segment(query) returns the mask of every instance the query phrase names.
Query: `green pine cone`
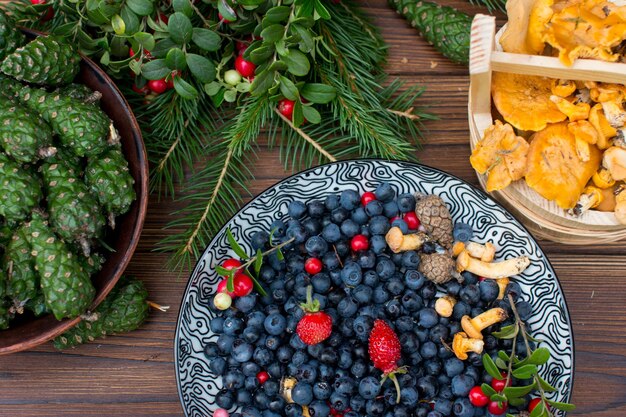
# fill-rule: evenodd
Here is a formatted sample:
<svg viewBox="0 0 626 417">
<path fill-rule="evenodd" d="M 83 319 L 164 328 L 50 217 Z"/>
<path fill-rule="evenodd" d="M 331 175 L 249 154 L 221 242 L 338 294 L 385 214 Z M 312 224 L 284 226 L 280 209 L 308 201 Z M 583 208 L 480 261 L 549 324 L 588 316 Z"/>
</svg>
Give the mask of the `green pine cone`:
<svg viewBox="0 0 626 417">
<path fill-rule="evenodd" d="M 45 302 L 45 298 L 40 289 L 36 296 L 25 303 L 25 308 L 31 311 L 34 315 L 38 317 L 46 314 L 50 314 L 51 312 L 49 308 Z"/>
<path fill-rule="evenodd" d="M 80 101 L 89 104 L 93 104 L 98 103 L 102 96 L 100 92 L 91 90 L 90 88 L 83 84 L 77 84 L 73 83 L 59 89 L 58 94 L 65 97 L 69 97 Z"/>
<path fill-rule="evenodd" d="M 0 193 L 0 215 L 4 216 L 8 222 L 13 222 L 25 219 L 34 207 L 38 205 L 42 195 L 40 182 L 37 176 L 24 168 L 4 154 L 0 152 L 0 185 L 2 188 L 2 193 Z"/>
<path fill-rule="evenodd" d="M 7 296 L 13 301 L 13 305 L 19 309 L 25 305 L 28 300 L 36 298 L 40 286 L 38 273 L 35 269 L 35 260 L 31 253 L 32 249 L 28 240 L 27 233 L 25 226 L 21 225 L 17 230 L 13 236 L 11 241 L 7 247 L 2 260 L 2 266 L 7 278 Z"/>
<path fill-rule="evenodd" d="M 10 303 L 6 297 L 6 278 L 3 271 L 0 269 L 0 330 L 7 329 L 9 326 L 9 322 L 11 317 L 9 311 L 10 307 Z"/>
<path fill-rule="evenodd" d="M 27 42 L 25 37 L 20 30 L 16 28 L 14 21 L 2 10 L 0 8 L 0 61 L 4 60 L 6 56 L 14 52 L 19 47 L 23 45 Z"/>
<path fill-rule="evenodd" d="M 77 317 L 86 312 L 95 295 L 95 289 L 88 274 L 83 269 L 76 258 L 62 240 L 58 239 L 50 229 L 41 213 L 34 211 L 31 222 L 27 223 L 28 237 L 32 248 L 32 252 L 35 257 L 35 264 L 40 276 L 42 291 L 44 295 L 46 304 L 54 315 L 57 320 Z"/>
<path fill-rule="evenodd" d="M 42 158 L 48 157 L 56 153 L 56 148 L 52 146 L 53 135 L 52 130 L 48 124 L 36 113 L 31 110 L 4 97 L 0 96 L 0 144 L 6 153 L 18 162 L 25 163 L 35 162 Z"/>
<path fill-rule="evenodd" d="M 79 72 L 80 56 L 71 44 L 63 38 L 51 36 L 39 36 L 24 46 L 17 49 L 5 58 L 0 66 L 0 71 L 18 80 L 30 83 L 51 86 L 63 85 L 71 82 Z"/>
<path fill-rule="evenodd" d="M 101 270 L 104 263 L 105 263 L 106 259 L 102 254 L 98 253 L 92 253 L 91 252 L 89 256 L 85 256 L 81 249 L 73 252 L 78 256 L 79 262 L 85 271 L 91 276 L 92 276 Z"/>
<path fill-rule="evenodd" d="M 90 322 L 83 320 L 75 327 L 54 340 L 54 346 L 60 350 L 78 345 L 110 334 L 128 332 L 136 329 L 144 322 L 148 315 L 149 311 L 147 300 L 148 295 L 143 282 L 133 278 L 123 278 L 116 286 L 103 302 L 95 311 L 98 319 Z"/>
<path fill-rule="evenodd" d="M 44 90 L 24 87 L 19 90 L 17 94 L 26 106 L 40 114 L 51 126 L 53 130 L 59 137 L 62 144 L 77 156 L 95 156 L 101 153 L 110 145 L 108 139 L 114 140 L 117 136 L 111 121 L 105 113 L 98 107 L 70 97 L 64 97 L 56 93 L 48 93 Z"/>
<path fill-rule="evenodd" d="M 91 191 L 97 198 L 100 204 L 109 214 L 109 222 L 114 228 L 114 217 L 127 212 L 136 197 L 134 189 L 134 179 L 130 174 L 128 168 L 128 163 L 119 147 L 112 147 L 96 158 L 89 158 L 85 173 L 85 181 Z"/>
<path fill-rule="evenodd" d="M 415 27 L 426 40 L 445 56 L 452 61 L 465 64 L 469 64 L 469 54 L 470 36 L 472 17 L 451 7 L 443 6 L 431 2 L 410 0 L 388 0 L 391 5 Z"/>
<path fill-rule="evenodd" d="M 52 157 L 39 168 L 42 173 L 47 196 L 50 221 L 54 231 L 63 239 L 69 242 L 76 242 L 80 244 L 85 254 L 89 255 L 89 239 L 97 237 L 106 223 L 97 201 L 75 171 L 69 164 L 57 157 Z"/>
</svg>

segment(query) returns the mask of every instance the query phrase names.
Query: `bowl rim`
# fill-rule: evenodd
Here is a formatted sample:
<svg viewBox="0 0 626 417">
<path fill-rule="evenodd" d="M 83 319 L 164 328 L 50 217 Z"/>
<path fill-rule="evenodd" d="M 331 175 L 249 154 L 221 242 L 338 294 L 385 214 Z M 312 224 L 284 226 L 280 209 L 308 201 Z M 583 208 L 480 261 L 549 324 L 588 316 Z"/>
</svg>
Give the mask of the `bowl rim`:
<svg viewBox="0 0 626 417">
<path fill-rule="evenodd" d="M 576 345 L 570 311 L 559 277 L 544 250 L 534 236 L 520 220 L 500 203 L 482 189 L 455 175 L 443 170 L 420 162 L 404 161 L 395 159 L 375 158 L 352 158 L 321 164 L 293 173 L 263 189 L 253 197 L 229 218 L 206 246 L 190 272 L 188 280 L 182 295 L 177 316 L 173 350 L 176 382 L 179 399 L 184 416 L 188 416 L 183 398 L 178 359 L 179 329 L 182 318 L 182 307 L 192 283 L 192 279 L 207 249 L 215 244 L 220 236 L 224 233 L 228 224 L 236 217 L 251 205 L 257 197 L 267 192 L 278 185 L 291 180 L 297 177 L 324 167 L 355 162 L 380 162 L 412 165 L 428 169 L 448 176 L 461 182 L 480 194 L 484 198 L 492 201 L 498 207 L 511 216 L 521 227 L 541 251 L 547 264 L 552 268 L 557 287 L 563 296 L 563 302 L 565 307 L 564 318 L 569 327 L 572 340 L 571 369 L 571 376 L 569 386 L 565 398 L 567 403 L 571 401 L 574 386 L 576 361 Z M 568 415 L 565 411 L 563 416 Z"/>
<path fill-rule="evenodd" d="M 140 127 L 128 102 L 117 86 L 104 70 L 83 53 L 79 53 L 82 62 L 92 71 L 109 85 L 113 94 L 128 115 L 131 123 L 137 135 L 131 146 L 137 147 L 137 160 L 141 174 L 138 179 L 140 192 L 137 199 L 132 204 L 138 204 L 137 218 L 134 223 L 132 233 L 129 240 L 128 248 L 121 261 L 116 267 L 114 275 L 102 288 L 99 295 L 93 301 L 89 309 L 93 310 L 103 301 L 120 279 L 128 265 L 138 245 L 143 228 L 147 212 L 148 200 L 148 179 L 149 175 L 147 154 Z M 52 326 L 34 337 L 5 347 L 0 347 L 0 356 L 34 348 L 62 334 L 80 322 L 81 317 L 71 319 L 65 319 L 57 322 Z M 25 33 L 32 36 L 47 36 L 47 33 L 22 27 L 18 27 Z"/>
</svg>

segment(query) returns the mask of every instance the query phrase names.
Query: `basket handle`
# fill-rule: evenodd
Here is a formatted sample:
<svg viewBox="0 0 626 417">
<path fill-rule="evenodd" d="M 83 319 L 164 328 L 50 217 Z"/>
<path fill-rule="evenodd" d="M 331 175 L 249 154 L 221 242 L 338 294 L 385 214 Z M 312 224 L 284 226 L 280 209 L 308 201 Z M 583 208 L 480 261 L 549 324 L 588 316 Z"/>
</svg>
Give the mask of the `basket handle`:
<svg viewBox="0 0 626 417">
<path fill-rule="evenodd" d="M 481 14 L 477 14 L 472 21 L 471 30 L 470 57 L 469 74 L 470 72 L 470 86 L 468 102 L 469 111 L 474 123 L 470 123 L 470 128 L 478 130 L 473 133 L 478 137 L 482 137 L 484 130 L 492 124 L 491 109 L 491 84 L 492 58 L 495 47 L 495 36 L 496 24 L 495 17 Z"/>
</svg>

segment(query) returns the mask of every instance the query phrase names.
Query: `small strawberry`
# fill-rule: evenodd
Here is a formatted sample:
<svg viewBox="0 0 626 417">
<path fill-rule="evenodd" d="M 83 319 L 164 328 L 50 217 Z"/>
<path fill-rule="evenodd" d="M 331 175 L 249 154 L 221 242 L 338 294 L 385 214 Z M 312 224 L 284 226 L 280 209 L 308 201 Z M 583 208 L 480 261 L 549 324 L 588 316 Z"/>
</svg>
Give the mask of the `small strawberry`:
<svg viewBox="0 0 626 417">
<path fill-rule="evenodd" d="M 370 358 L 373 362 L 375 367 L 383 372 L 382 384 L 387 378 L 391 379 L 395 386 L 397 391 L 396 403 L 400 403 L 401 396 L 400 393 L 400 387 L 396 375 L 407 373 L 406 367 L 398 367 L 398 362 L 401 358 L 401 347 L 399 339 L 392 328 L 384 320 L 378 319 L 374 322 L 374 325 L 369 337 L 369 352 Z"/>
<path fill-rule="evenodd" d="M 312 295 L 312 286 L 307 286 L 307 302 L 300 305 L 305 312 L 305 314 L 299 321 L 296 328 L 296 332 L 302 341 L 308 345 L 314 345 L 320 343 L 329 337 L 332 331 L 332 318 L 326 313 L 320 310 L 320 304 L 318 300 L 313 300 Z"/>
</svg>

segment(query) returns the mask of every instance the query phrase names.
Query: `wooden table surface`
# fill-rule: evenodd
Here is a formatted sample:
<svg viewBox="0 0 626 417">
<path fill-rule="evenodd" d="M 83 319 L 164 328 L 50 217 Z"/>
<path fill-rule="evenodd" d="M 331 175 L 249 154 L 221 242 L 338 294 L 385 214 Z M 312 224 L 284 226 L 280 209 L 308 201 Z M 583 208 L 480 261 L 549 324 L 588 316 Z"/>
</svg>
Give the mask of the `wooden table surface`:
<svg viewBox="0 0 626 417">
<path fill-rule="evenodd" d="M 142 328 L 127 335 L 113 337 L 61 353 L 57 352 L 48 344 L 29 351 L 0 358 L 0 417 L 47 416 L 182 416 L 175 378 L 173 342 L 178 308 L 187 280 L 187 270 L 181 277 L 164 269 L 165 256 L 152 252 L 153 247 L 167 233 L 161 229 L 170 219 L 173 202 L 151 199 L 141 241 L 127 272 L 144 279 L 153 300 L 172 307 L 168 314 L 153 313 Z M 584 415 L 588 417 L 626 417 L 626 252 L 623 244 L 571 247 L 544 241 L 540 244 L 556 269 L 564 290 L 571 314 L 575 336 L 576 369 L 573 401 L 579 408 L 570 415 Z M 419 157 L 422 162 L 447 171 L 477 185 L 476 179 L 468 161 L 469 156 L 467 114 L 468 77 L 466 67 L 449 63 L 429 47 L 406 22 L 387 6 L 385 0 L 366 0 L 362 2 L 382 29 L 390 47 L 388 72 L 409 82 L 428 86 L 421 103 L 429 106 L 441 120 L 428 123 L 427 142 Z M 260 148 L 258 160 L 252 168 L 257 178 L 250 181 L 250 189 L 255 195 L 290 173 L 279 170 L 278 150 Z M 461 0 L 446 2 L 472 14 L 486 11 Z"/>
</svg>

